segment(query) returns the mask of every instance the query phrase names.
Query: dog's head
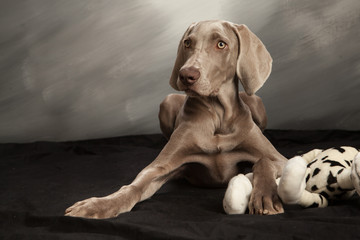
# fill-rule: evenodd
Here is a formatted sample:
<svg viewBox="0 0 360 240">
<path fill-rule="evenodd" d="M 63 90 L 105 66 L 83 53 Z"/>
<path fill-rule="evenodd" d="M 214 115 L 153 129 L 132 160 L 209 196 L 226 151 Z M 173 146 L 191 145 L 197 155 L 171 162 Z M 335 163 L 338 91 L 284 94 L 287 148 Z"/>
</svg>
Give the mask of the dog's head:
<svg viewBox="0 0 360 240">
<path fill-rule="evenodd" d="M 238 25 L 224 21 L 203 21 L 191 25 L 184 34 L 179 44 L 177 56 L 170 81 L 170 85 L 175 89 L 181 91 L 185 91 L 188 95 L 197 96 L 216 96 L 223 83 L 227 81 L 233 81 L 235 78 L 240 80 L 247 94 L 252 95 L 264 84 L 271 72 L 272 58 L 259 38 L 254 34 L 244 25 Z"/>
</svg>

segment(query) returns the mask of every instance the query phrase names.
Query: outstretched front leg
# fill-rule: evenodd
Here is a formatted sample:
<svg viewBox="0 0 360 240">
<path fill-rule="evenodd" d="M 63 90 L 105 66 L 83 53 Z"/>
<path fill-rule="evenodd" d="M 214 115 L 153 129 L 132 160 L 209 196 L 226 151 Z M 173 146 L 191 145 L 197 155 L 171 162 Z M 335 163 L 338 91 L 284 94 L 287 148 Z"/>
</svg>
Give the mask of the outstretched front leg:
<svg viewBox="0 0 360 240">
<path fill-rule="evenodd" d="M 93 197 L 76 203 L 65 211 L 65 215 L 69 216 L 91 218 L 97 218 L 99 219 L 115 217 L 122 213 L 130 211 L 135 205 L 137 203 L 150 197 L 166 182 L 180 173 L 182 165 L 190 158 L 185 156 L 184 157 L 182 146 L 177 141 L 181 136 L 175 132 L 173 133 L 175 141 L 171 138 L 159 155 L 152 163 L 141 171 L 130 185 L 124 186 L 114 193 L 104 197 Z"/>
</svg>

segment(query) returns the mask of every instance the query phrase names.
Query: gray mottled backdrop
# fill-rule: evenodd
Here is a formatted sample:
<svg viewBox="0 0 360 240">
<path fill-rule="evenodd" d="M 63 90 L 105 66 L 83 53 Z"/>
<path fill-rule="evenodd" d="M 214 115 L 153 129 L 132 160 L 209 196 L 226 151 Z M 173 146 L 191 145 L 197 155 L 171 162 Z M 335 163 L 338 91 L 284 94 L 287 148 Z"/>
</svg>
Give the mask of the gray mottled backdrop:
<svg viewBox="0 0 360 240">
<path fill-rule="evenodd" d="M 176 53 L 178 41 L 189 24 L 196 21 L 210 19 L 223 19 L 238 23 L 245 23 L 261 38 L 274 58 L 273 71 L 268 81 L 258 93 L 264 100 L 269 116 L 269 128 L 284 129 L 339 129 L 360 130 L 360 0 L 354 0 L 272 0 L 226 0 L 216 1 L 200 0 L 164 1 L 76 0 L 0 0 L 0 142 L 21 142 L 41 140 L 70 140 L 96 138 L 133 134 L 160 133 L 157 116 L 159 102 L 169 93 L 174 91 L 167 85 Z"/>
</svg>

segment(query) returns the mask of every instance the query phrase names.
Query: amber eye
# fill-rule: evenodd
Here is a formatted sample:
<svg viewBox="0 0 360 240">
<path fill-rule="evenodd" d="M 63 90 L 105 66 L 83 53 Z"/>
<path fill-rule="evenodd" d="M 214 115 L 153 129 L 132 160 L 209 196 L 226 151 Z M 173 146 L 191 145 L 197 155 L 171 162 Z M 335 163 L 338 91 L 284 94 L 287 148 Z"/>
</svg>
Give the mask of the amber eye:
<svg viewBox="0 0 360 240">
<path fill-rule="evenodd" d="M 225 42 L 221 41 L 220 41 L 217 43 L 217 47 L 220 49 L 224 49 L 227 45 Z"/>
<path fill-rule="evenodd" d="M 191 41 L 189 40 L 184 40 L 184 46 L 187 48 L 189 48 L 191 44 Z"/>
</svg>

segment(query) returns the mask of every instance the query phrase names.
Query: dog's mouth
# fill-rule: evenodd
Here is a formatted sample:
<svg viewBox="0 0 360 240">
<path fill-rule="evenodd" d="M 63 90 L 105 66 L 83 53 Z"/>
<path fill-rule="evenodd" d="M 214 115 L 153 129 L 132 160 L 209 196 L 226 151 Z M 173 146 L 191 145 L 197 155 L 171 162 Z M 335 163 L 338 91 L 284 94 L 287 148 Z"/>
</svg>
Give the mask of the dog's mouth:
<svg viewBox="0 0 360 240">
<path fill-rule="evenodd" d="M 217 95 L 217 91 L 212 90 L 211 92 L 209 88 L 207 85 L 201 84 L 200 85 L 196 83 L 191 85 L 184 85 L 181 81 L 179 85 L 178 83 L 178 87 L 180 91 L 184 91 L 187 96 L 194 97 L 203 97 Z M 201 89 L 200 86 L 203 86 Z"/>
<path fill-rule="evenodd" d="M 184 90 L 187 95 L 193 97 L 201 96 L 198 94 L 198 93 L 193 90 L 190 89 L 188 88 Z"/>
<path fill-rule="evenodd" d="M 203 97 L 207 96 L 212 97 L 216 97 L 218 95 L 219 91 L 219 89 L 216 89 L 212 91 L 209 93 L 197 92 L 199 91 L 194 90 L 189 87 L 188 87 L 183 90 L 186 94 L 187 95 L 193 97 Z"/>
</svg>

